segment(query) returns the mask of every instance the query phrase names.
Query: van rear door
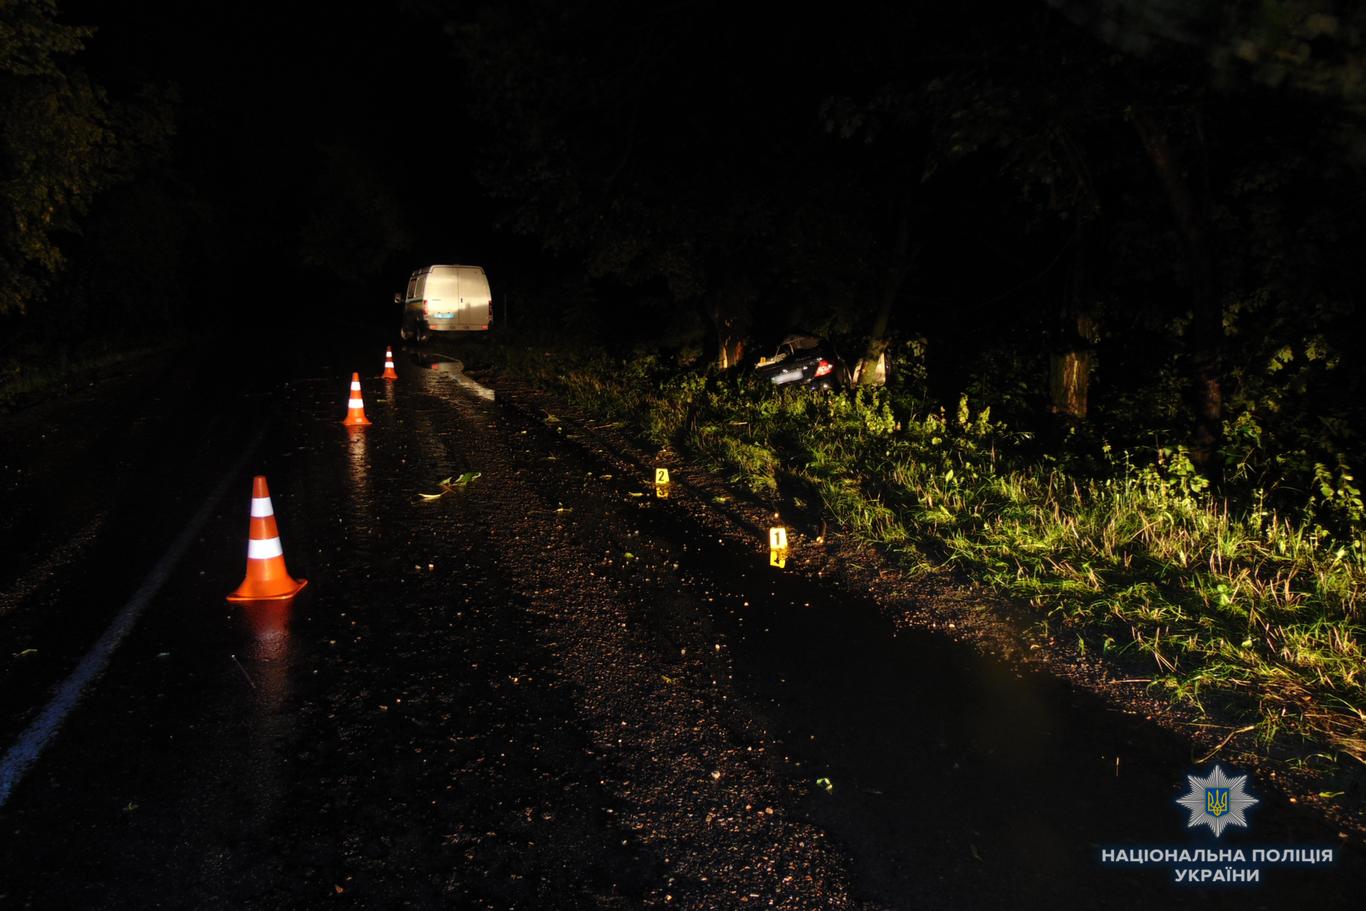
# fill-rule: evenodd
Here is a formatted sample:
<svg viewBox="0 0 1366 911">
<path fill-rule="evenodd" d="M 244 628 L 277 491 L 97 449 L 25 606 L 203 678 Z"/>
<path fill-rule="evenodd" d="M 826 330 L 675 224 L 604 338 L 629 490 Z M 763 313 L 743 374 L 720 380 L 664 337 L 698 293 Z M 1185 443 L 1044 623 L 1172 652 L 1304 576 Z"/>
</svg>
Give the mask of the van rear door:
<svg viewBox="0 0 1366 911">
<path fill-rule="evenodd" d="M 463 329 L 486 329 L 491 321 L 491 296 L 486 276 L 481 267 L 463 267 L 458 270 L 459 280 L 459 300 L 458 321 Z"/>
</svg>

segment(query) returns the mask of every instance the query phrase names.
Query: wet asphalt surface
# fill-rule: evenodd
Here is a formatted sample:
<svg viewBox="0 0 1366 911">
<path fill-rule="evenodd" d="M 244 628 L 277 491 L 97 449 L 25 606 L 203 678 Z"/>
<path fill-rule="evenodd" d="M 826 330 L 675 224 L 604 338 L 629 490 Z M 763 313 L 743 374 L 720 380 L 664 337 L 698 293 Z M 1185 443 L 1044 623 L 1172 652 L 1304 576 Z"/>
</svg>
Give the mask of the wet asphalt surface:
<svg viewBox="0 0 1366 911">
<path fill-rule="evenodd" d="M 864 596 L 836 582 L 780 570 L 680 474 L 669 500 L 656 499 L 641 455 L 508 379 L 490 404 L 457 385 L 447 361 L 400 352 L 398 383 L 377 380 L 384 341 L 271 352 L 275 367 L 239 372 L 221 351 L 163 360 L 0 419 L 5 442 L 0 577 L 0 748 L 8 748 L 227 472 L 228 488 L 126 641 L 0 812 L 0 908 L 276 908 L 315 907 L 588 908 L 1357 907 L 1366 879 L 1360 848 L 1261 788 L 1250 828 L 1214 840 L 1187 833 L 1176 800 L 1192 767 L 1189 746 L 1058 682 L 1019 672 L 931 633 L 896 633 Z M 1342 857 L 1333 869 L 1264 868 L 1258 887 L 1176 887 L 1167 868 L 1104 868 L 1100 846 L 1237 847 L 1333 845 Z M 290 606 L 239 608 L 222 599 L 241 580 L 251 474 L 268 476 L 290 571 L 311 584 Z M 350 371 L 361 369 L 371 428 L 341 428 Z M 418 496 L 467 471 L 481 477 L 430 502 Z"/>
</svg>

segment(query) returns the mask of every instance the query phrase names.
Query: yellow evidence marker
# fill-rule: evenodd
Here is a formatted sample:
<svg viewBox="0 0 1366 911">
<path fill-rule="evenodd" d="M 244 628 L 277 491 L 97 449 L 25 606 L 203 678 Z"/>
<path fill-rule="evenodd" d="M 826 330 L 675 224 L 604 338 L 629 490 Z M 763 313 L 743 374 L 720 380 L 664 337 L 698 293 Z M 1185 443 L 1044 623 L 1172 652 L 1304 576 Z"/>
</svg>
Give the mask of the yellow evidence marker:
<svg viewBox="0 0 1366 911">
<path fill-rule="evenodd" d="M 769 529 L 770 555 L 770 565 L 779 568 L 785 568 L 788 550 L 787 536 L 785 527 L 774 527 Z"/>
<path fill-rule="evenodd" d="M 658 498 L 668 498 L 670 480 L 668 468 L 655 468 L 655 491 Z"/>
</svg>

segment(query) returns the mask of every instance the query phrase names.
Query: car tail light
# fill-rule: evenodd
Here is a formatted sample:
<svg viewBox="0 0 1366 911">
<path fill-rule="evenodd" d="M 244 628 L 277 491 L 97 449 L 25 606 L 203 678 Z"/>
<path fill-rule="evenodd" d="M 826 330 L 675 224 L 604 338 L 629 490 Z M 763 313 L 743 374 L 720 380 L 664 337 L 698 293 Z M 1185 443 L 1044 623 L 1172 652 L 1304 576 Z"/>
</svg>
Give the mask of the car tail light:
<svg viewBox="0 0 1366 911">
<path fill-rule="evenodd" d="M 827 375 L 832 372 L 834 365 L 826 359 L 820 359 L 817 365 L 814 376 L 819 377 Z"/>
</svg>

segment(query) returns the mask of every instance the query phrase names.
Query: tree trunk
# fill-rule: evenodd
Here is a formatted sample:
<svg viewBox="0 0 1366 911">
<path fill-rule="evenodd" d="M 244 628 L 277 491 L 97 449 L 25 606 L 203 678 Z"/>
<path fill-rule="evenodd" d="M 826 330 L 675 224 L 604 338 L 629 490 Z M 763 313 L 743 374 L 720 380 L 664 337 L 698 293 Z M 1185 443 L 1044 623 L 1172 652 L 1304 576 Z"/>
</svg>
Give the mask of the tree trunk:
<svg viewBox="0 0 1366 911">
<path fill-rule="evenodd" d="M 744 350 L 744 342 L 743 338 L 728 333 L 718 338 L 718 355 L 717 364 L 720 369 L 725 370 L 740 364 Z"/>
<path fill-rule="evenodd" d="M 1090 257 L 1093 223 L 1088 216 L 1079 216 L 1069 279 L 1062 295 L 1056 343 L 1050 357 L 1050 387 L 1051 409 L 1054 414 L 1073 422 L 1086 421 L 1088 409 L 1089 385 L 1093 363 L 1093 353 L 1097 335 L 1094 313 L 1094 292 L 1090 279 Z"/>
<path fill-rule="evenodd" d="M 1070 351 L 1052 355 L 1050 386 L 1054 412 L 1078 422 L 1084 421 L 1087 415 L 1089 375 L 1092 354 L 1086 351 Z"/>
<path fill-rule="evenodd" d="M 1053 412 L 1077 422 L 1085 421 L 1087 415 L 1090 378 L 1093 354 L 1089 347 L 1076 347 L 1075 349 L 1052 353 L 1050 357 L 1050 390 Z M 1088 320 L 1085 316 L 1079 316 L 1077 330 L 1079 334 L 1083 331 L 1082 323 Z"/>
<path fill-rule="evenodd" d="M 715 299 L 710 299 L 701 308 L 705 319 L 711 330 L 707 335 L 708 343 L 704 354 L 705 358 L 721 370 L 727 370 L 739 364 L 744 353 L 744 334 L 739 325 L 740 321 L 721 303 Z"/>
<path fill-rule="evenodd" d="M 910 205 L 908 198 L 902 200 L 897 215 L 897 227 L 879 305 L 869 337 L 868 344 L 858 369 L 860 385 L 867 386 L 877 385 L 880 377 L 885 377 L 885 362 L 883 358 L 888 346 L 888 331 L 892 314 L 906 276 L 910 269 L 909 257 L 910 245 Z"/>
<path fill-rule="evenodd" d="M 1200 152 L 1198 169 L 1194 174 L 1178 160 L 1166 127 L 1150 112 L 1135 109 L 1132 118 L 1150 160 L 1162 184 L 1184 245 L 1193 319 L 1190 328 L 1190 372 L 1188 393 L 1195 424 L 1195 438 L 1191 456 L 1194 463 L 1202 468 L 1211 465 L 1219 447 L 1222 431 L 1222 400 L 1221 351 L 1223 339 L 1223 312 L 1217 286 L 1209 227 L 1208 202 L 1208 168 L 1203 156 L 1204 146 L 1198 123 L 1193 128 L 1195 142 Z"/>
</svg>

